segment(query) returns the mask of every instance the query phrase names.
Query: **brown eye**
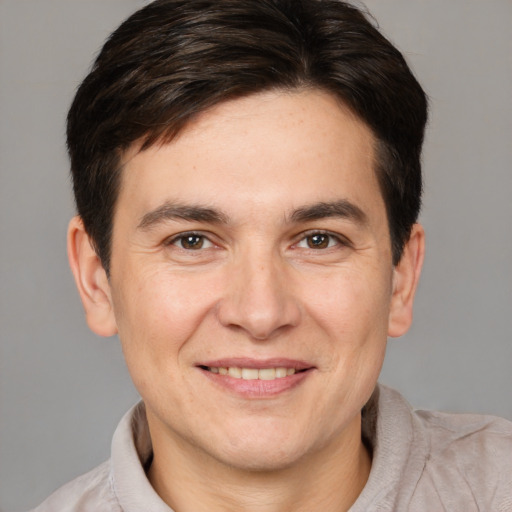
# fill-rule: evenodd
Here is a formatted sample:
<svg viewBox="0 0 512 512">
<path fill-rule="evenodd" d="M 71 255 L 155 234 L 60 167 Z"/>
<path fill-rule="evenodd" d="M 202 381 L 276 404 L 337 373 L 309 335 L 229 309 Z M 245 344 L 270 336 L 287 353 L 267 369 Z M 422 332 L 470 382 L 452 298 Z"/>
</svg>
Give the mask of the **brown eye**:
<svg viewBox="0 0 512 512">
<path fill-rule="evenodd" d="M 306 237 L 307 246 L 312 249 L 324 249 L 329 247 L 330 243 L 330 236 L 325 234 L 318 233 L 310 236 Z"/>
<path fill-rule="evenodd" d="M 183 249 L 192 250 L 197 250 L 202 249 L 205 244 L 205 237 L 198 235 L 189 235 L 180 237 L 177 241 Z"/>
</svg>

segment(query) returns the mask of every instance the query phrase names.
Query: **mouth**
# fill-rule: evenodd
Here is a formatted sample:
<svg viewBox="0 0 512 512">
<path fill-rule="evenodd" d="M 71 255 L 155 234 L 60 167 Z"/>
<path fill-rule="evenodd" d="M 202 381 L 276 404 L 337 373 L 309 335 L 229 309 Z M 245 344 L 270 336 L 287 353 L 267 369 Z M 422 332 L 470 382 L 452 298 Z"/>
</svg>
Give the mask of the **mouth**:
<svg viewBox="0 0 512 512">
<path fill-rule="evenodd" d="M 234 366 L 227 367 L 225 366 L 202 366 L 201 364 L 200 368 L 213 374 L 226 375 L 237 379 L 248 380 L 260 380 L 271 381 L 277 379 L 281 379 L 298 373 L 307 371 L 307 369 L 300 369 L 298 370 L 292 367 L 283 367 L 255 368 L 249 368 Z"/>
<path fill-rule="evenodd" d="M 299 361 L 284 359 L 278 359 L 258 360 L 242 358 L 232 358 L 202 363 L 197 366 L 202 372 L 215 386 L 245 398 L 270 398 L 292 389 L 299 385 L 316 369 L 309 364 Z"/>
</svg>

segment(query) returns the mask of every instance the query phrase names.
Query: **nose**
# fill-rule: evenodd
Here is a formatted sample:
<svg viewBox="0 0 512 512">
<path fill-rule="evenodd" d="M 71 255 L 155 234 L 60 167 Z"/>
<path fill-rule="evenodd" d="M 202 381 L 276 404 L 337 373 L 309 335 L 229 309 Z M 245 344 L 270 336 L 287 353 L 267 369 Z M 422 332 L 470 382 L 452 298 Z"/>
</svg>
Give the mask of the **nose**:
<svg viewBox="0 0 512 512">
<path fill-rule="evenodd" d="M 226 291 L 218 306 L 217 312 L 219 320 L 223 326 L 242 330 L 254 340 L 267 340 L 273 337 L 278 333 L 299 324 L 301 316 L 301 309 L 298 301 L 293 292 L 293 286 L 282 265 L 270 256 L 249 254 L 230 269 Z"/>
</svg>

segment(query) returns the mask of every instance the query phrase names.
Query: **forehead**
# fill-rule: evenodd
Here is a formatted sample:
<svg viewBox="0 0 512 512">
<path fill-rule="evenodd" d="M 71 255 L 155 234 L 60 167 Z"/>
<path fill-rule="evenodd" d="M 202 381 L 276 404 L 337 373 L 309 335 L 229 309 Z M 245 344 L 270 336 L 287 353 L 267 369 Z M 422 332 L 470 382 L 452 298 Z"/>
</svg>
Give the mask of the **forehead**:
<svg viewBox="0 0 512 512">
<path fill-rule="evenodd" d="M 125 154 L 119 207 L 129 204 L 146 211 L 156 208 L 165 201 L 173 200 L 181 203 L 200 202 L 222 210 L 251 209 L 261 215 L 262 209 L 296 208 L 308 203 L 337 200 L 349 193 L 355 201 L 367 201 L 370 194 L 382 200 L 374 170 L 374 138 L 369 128 L 333 96 L 317 90 L 296 92 L 267 92 L 225 102 L 202 114 L 183 129 L 172 142 L 153 146 L 142 151 L 135 147 Z"/>
</svg>

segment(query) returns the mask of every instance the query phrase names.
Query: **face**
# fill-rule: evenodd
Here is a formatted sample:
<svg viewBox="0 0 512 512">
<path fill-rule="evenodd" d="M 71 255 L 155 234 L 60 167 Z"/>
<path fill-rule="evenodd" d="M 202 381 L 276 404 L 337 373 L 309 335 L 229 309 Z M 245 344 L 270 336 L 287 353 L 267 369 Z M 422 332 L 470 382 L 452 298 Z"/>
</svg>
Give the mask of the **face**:
<svg viewBox="0 0 512 512">
<path fill-rule="evenodd" d="M 171 143 L 126 155 L 114 222 L 109 298 L 131 377 L 145 402 L 154 441 L 173 444 L 233 467 L 264 469 L 287 466 L 323 450 L 335 450 L 359 429 L 360 410 L 373 391 L 382 363 L 394 305 L 394 273 L 385 207 L 374 171 L 373 136 L 367 127 L 333 98 L 319 91 L 287 93 L 265 93 L 225 103 L 202 115 Z"/>
</svg>

